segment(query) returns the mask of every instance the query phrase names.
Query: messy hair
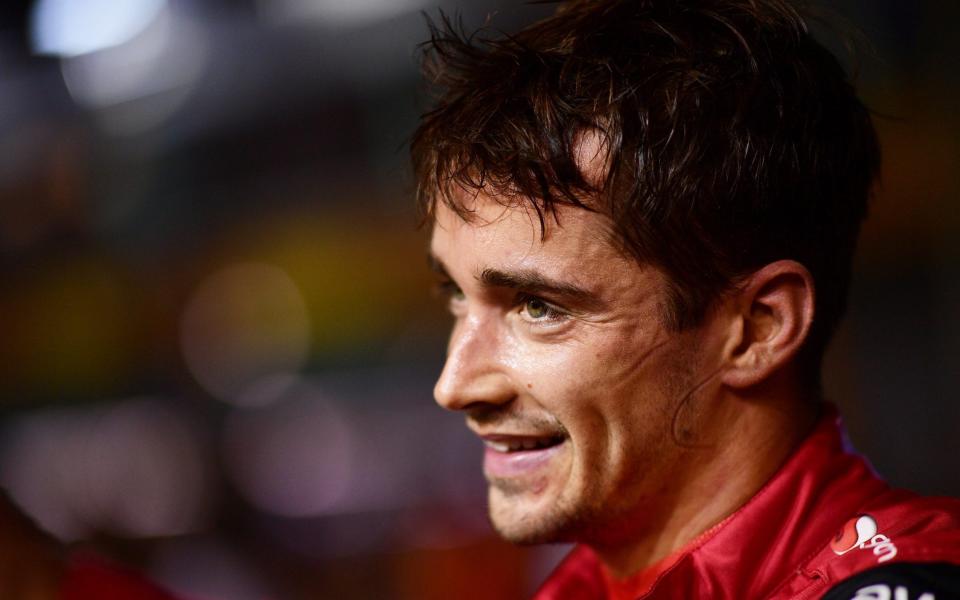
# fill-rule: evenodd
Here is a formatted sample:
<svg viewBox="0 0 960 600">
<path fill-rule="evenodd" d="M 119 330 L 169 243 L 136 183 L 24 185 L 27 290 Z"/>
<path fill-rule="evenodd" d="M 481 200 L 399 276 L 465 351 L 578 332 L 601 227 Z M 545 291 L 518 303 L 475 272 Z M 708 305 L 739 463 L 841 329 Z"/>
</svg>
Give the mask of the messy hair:
<svg viewBox="0 0 960 600">
<path fill-rule="evenodd" d="M 821 356 L 845 308 L 853 251 L 879 165 L 879 149 L 870 117 L 837 59 L 813 38 L 798 7 L 782 0 L 575 0 L 560 4 L 554 15 L 509 36 L 486 29 L 470 33 L 448 16 L 430 23 L 431 39 L 423 45 L 422 67 L 436 104 L 422 118 L 411 147 L 420 207 L 428 221 L 439 201 L 469 220 L 469 207 L 462 199 L 480 192 L 505 204 L 532 208 L 543 224 L 562 205 L 572 205 L 608 216 L 613 240 L 625 253 L 664 272 L 671 285 L 667 322 L 676 331 L 700 324 L 714 302 L 748 274 L 773 261 L 792 258 L 808 268 L 816 284 L 816 318 L 801 355 L 807 381 L 818 383 Z M 595 177 L 585 171 L 580 149 L 586 135 L 598 139 L 604 171 Z"/>
</svg>

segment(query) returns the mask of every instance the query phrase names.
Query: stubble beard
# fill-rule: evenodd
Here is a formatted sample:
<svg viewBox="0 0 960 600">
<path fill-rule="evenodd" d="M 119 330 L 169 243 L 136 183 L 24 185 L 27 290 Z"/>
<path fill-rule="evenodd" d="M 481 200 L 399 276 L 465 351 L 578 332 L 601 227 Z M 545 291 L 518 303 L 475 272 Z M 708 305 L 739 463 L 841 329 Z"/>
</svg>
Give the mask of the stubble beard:
<svg viewBox="0 0 960 600">
<path fill-rule="evenodd" d="M 507 480 L 492 478 L 489 482 L 488 501 L 488 517 L 495 531 L 506 541 L 519 545 L 532 545 L 574 542 L 579 541 L 585 532 L 596 519 L 595 511 L 561 495 L 550 504 L 540 505 L 542 500 L 525 512 L 525 504 L 531 501 L 524 497 L 530 493 L 529 487 Z"/>
</svg>

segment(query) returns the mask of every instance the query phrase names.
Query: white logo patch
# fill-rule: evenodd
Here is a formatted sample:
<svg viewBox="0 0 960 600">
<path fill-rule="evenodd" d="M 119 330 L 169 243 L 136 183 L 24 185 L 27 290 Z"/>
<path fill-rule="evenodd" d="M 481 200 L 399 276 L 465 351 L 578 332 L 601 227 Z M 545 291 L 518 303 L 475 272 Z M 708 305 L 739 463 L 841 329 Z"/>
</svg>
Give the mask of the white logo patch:
<svg viewBox="0 0 960 600">
<path fill-rule="evenodd" d="M 907 589 L 901 586 L 897 586 L 893 589 L 889 586 L 885 584 L 876 584 L 859 589 L 851 600 L 936 600 L 934 594 L 930 593 L 924 593 L 916 598 L 911 598 Z"/>
<path fill-rule="evenodd" d="M 878 563 L 883 563 L 895 557 L 897 553 L 897 548 L 891 539 L 885 535 L 877 533 L 878 529 L 876 521 L 870 515 L 861 515 L 849 520 L 837 534 L 831 543 L 831 547 L 835 554 L 842 555 L 854 549 L 872 549 L 874 555 L 878 557 Z M 893 600 L 900 600 L 898 597 Z"/>
</svg>

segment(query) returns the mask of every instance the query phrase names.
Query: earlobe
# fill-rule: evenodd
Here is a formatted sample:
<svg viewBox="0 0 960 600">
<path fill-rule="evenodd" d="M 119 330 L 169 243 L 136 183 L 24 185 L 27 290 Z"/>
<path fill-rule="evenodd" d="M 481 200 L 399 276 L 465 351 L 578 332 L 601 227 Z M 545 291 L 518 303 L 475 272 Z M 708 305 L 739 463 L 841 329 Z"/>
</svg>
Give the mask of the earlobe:
<svg viewBox="0 0 960 600">
<path fill-rule="evenodd" d="M 727 364 L 722 377 L 723 384 L 733 388 L 745 388 L 757 385 L 791 362 L 805 342 L 814 317 L 815 293 L 813 278 L 805 267 L 795 261 L 783 260 L 769 264 L 752 274 L 740 288 L 733 299 L 739 331 L 738 341 L 725 356 Z"/>
</svg>

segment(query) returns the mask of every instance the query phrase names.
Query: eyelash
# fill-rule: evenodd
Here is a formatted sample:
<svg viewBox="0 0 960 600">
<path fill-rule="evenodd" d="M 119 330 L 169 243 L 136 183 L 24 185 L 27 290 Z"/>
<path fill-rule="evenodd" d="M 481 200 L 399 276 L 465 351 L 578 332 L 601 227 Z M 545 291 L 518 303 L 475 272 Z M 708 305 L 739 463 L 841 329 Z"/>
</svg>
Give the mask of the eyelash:
<svg viewBox="0 0 960 600">
<path fill-rule="evenodd" d="M 546 315 L 540 318 L 535 318 L 528 316 L 524 320 L 529 323 L 538 326 L 547 326 L 554 325 L 568 317 L 568 313 L 560 309 L 551 303 L 538 296 L 523 293 L 519 293 L 514 304 L 520 308 L 520 314 L 523 315 L 526 311 L 528 303 L 535 301 L 541 303 L 545 310 Z"/>
<path fill-rule="evenodd" d="M 519 314 L 523 315 L 526 311 L 528 303 L 535 301 L 542 304 L 546 312 L 542 318 L 535 318 L 529 316 L 522 317 L 525 323 L 532 326 L 543 327 L 553 326 L 565 320 L 570 315 L 552 303 L 538 296 L 521 292 L 517 294 L 513 303 L 514 309 L 518 309 Z M 438 282 L 435 289 L 436 293 L 447 301 L 452 313 L 454 304 L 464 300 L 463 292 L 453 280 L 444 280 Z"/>
</svg>

